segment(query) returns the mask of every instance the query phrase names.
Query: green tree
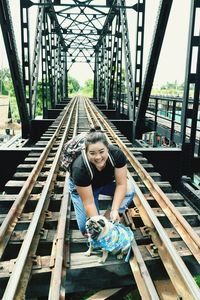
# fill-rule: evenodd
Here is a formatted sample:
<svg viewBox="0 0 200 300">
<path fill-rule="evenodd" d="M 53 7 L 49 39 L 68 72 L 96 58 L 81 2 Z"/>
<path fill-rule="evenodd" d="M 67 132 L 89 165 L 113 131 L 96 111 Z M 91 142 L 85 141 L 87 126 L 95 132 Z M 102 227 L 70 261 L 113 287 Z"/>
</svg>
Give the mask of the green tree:
<svg viewBox="0 0 200 300">
<path fill-rule="evenodd" d="M 42 81 L 38 82 L 37 89 L 36 105 L 36 116 L 42 116 L 43 114 L 42 96 L 42 82 L 40 82 Z"/>
<path fill-rule="evenodd" d="M 78 92 L 80 88 L 80 84 L 79 83 L 76 79 L 69 75 L 68 78 L 68 90 L 70 95 L 72 95 Z"/>
<path fill-rule="evenodd" d="M 5 95 L 11 94 L 10 93 L 10 91 L 12 91 L 12 95 L 14 90 L 11 78 L 10 70 L 7 68 L 3 68 L 1 69 L 0 70 L 0 94 Z"/>
<path fill-rule="evenodd" d="M 7 68 L 4 68 L 0 69 L 0 94 L 5 95 L 9 95 L 10 104 L 10 108 L 12 117 L 12 119 L 14 122 L 20 119 L 19 115 L 18 108 L 15 95 L 14 88 L 10 72 L 11 71 Z"/>
<path fill-rule="evenodd" d="M 85 81 L 84 84 L 84 85 L 81 90 L 81 94 L 86 95 L 84 96 L 92 97 L 93 95 L 93 85 L 94 83 L 92 79 L 89 79 Z"/>
</svg>

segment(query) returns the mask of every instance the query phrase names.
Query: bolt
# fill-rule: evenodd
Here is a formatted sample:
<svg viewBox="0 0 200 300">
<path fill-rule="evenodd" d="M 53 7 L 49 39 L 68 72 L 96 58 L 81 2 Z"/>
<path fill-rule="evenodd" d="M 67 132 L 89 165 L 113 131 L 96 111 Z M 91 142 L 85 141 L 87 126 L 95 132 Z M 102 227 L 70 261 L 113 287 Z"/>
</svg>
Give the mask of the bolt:
<svg viewBox="0 0 200 300">
<path fill-rule="evenodd" d="M 155 245 L 152 247 L 153 253 L 158 253 L 158 249 Z"/>
<path fill-rule="evenodd" d="M 43 227 L 40 231 L 40 235 L 44 235 L 45 231 L 45 229 Z"/>
</svg>

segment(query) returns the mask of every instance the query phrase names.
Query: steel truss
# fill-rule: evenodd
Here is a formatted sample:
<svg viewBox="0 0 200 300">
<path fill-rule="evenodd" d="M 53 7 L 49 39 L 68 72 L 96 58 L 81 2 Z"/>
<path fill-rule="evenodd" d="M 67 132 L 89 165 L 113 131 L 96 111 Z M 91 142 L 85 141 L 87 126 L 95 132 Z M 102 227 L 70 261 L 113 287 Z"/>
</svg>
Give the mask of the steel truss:
<svg viewBox="0 0 200 300">
<path fill-rule="evenodd" d="M 18 56 L 16 43 L 15 38 L 12 21 L 10 9 L 8 1 L 0 1 L 0 21 L 6 50 L 11 74 L 14 86 L 15 93 L 19 111 L 22 127 L 22 136 L 25 137 L 29 136 L 30 130 L 30 121 L 27 107 L 26 102 L 26 98 L 24 90 L 22 75 L 21 68 Z"/>
<path fill-rule="evenodd" d="M 138 4 L 127 7 L 124 0 L 107 0 L 105 5 L 94 4 L 93 0 L 81 2 L 77 0 L 72 0 L 68 3 L 61 1 L 42 0 L 38 1 L 20 0 L 21 22 L 22 80 L 22 85 L 19 91 L 25 95 L 19 97 L 20 101 L 19 109 L 21 116 L 26 110 L 26 117 L 21 117 L 23 123 L 26 128 L 24 132 L 29 132 L 29 122 L 37 116 L 37 109 L 41 104 L 38 98 L 42 97 L 43 118 L 48 117 L 48 109 L 56 107 L 56 104 L 68 97 L 68 73 L 73 64 L 77 62 L 85 63 L 89 64 L 94 73 L 94 97 L 106 104 L 108 108 L 116 109 L 118 115 L 125 112 L 124 105 L 128 105 L 129 117 L 131 119 L 133 114 L 134 86 L 131 61 L 131 54 L 129 42 L 127 17 L 126 13 L 126 9 L 132 9 L 140 12 L 144 12 L 144 6 L 141 0 L 138 0 Z M 31 63 L 31 48 L 29 27 L 30 25 L 30 8 L 34 5 L 38 5 L 38 11 L 36 24 L 34 48 Z M 137 51 L 142 51 L 143 43 L 138 47 L 137 45 Z M 144 23 L 138 27 L 138 31 L 143 30 Z M 142 69 L 142 58 L 140 63 L 140 72 Z M 14 32 L 10 40 L 14 41 Z M 9 58 L 11 61 L 11 54 L 7 51 Z M 6 20 L 11 24 L 11 17 Z M 18 86 L 13 78 L 14 85 Z M 7 28 L 1 27 L 6 32 Z M 28 122 L 23 121 L 28 118 Z M 21 101 L 24 101 L 23 106 Z"/>
<path fill-rule="evenodd" d="M 154 78 L 161 49 L 169 16 L 173 0 L 161 0 L 160 5 L 156 22 L 155 30 L 150 51 L 149 58 L 147 63 L 146 70 L 140 96 L 139 98 L 138 109 L 136 114 L 136 118 L 134 122 L 134 138 L 141 138 L 143 131 L 144 133 L 145 115 L 149 101 Z"/>
<path fill-rule="evenodd" d="M 191 13 L 190 18 L 189 33 L 187 55 L 186 69 L 185 78 L 185 85 L 183 98 L 182 111 L 181 133 L 180 142 L 182 146 L 183 154 L 183 173 L 192 176 L 194 167 L 193 162 L 195 150 L 200 151 L 200 144 L 196 145 L 196 141 L 200 139 L 196 137 L 198 112 L 200 111 L 199 97 L 200 93 L 200 33 L 200 29 L 198 17 L 198 13 L 200 8 L 200 4 L 198 0 L 193 0 L 195 1 L 191 1 Z M 194 90 L 191 94 L 192 89 L 193 86 Z M 190 127 L 187 126 L 190 125 Z"/>
<path fill-rule="evenodd" d="M 173 0 L 161 0 L 145 74 L 142 83 L 145 15 L 146 0 L 135 0 L 135 4 L 127 6 L 125 0 L 107 0 L 102 4 L 94 0 L 81 1 L 77 0 L 33 0 L 20 0 L 21 21 L 21 39 L 22 67 L 19 61 L 8 0 L 0 0 L 0 20 L 9 63 L 15 91 L 22 127 L 22 137 L 29 137 L 31 120 L 37 116 L 38 107 L 42 104 L 43 118 L 48 117 L 48 110 L 52 108 L 68 97 L 68 74 L 72 66 L 76 63 L 88 63 L 93 72 L 94 76 L 93 98 L 97 101 L 106 105 L 107 109 L 115 110 L 117 118 L 125 117 L 133 121 L 133 139 L 140 138 L 145 131 L 145 116 L 147 111 L 156 70 Z M 186 65 L 185 86 L 182 109 L 182 117 L 180 141 L 184 154 L 183 167 L 185 174 L 192 175 L 194 153 L 199 153 L 200 145 L 198 145 L 196 136 L 199 106 L 200 79 L 198 75 L 200 71 L 200 52 L 199 35 L 194 34 L 197 28 L 197 20 L 199 5 L 199 0 L 192 0 L 188 44 L 188 52 Z M 38 11 L 36 22 L 35 39 L 33 53 L 31 62 L 31 48 L 29 27 L 30 23 L 30 11 L 32 6 L 38 6 Z M 128 25 L 132 24 L 127 15 L 128 8 L 137 13 L 136 36 L 130 39 Z M 176 108 L 174 105 L 172 111 L 173 116 L 170 134 L 171 142 L 175 134 L 175 118 Z M 135 61 L 132 65 L 132 50 L 130 42 L 135 39 Z M 158 101 L 156 101 L 154 110 L 158 111 Z M 157 116 L 153 127 L 157 128 Z M 191 91 L 194 86 L 194 92 L 191 97 Z M 193 64 L 196 68 L 193 72 Z"/>
</svg>

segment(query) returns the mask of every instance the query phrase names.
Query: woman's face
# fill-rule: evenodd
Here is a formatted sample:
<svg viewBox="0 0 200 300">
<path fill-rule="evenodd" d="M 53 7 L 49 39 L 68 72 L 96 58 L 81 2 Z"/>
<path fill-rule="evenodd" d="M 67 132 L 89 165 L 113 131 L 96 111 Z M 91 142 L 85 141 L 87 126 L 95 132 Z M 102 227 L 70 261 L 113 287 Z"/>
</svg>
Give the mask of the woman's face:
<svg viewBox="0 0 200 300">
<path fill-rule="evenodd" d="M 96 142 L 98 143 L 88 145 L 87 152 L 87 156 L 89 161 L 95 165 L 95 166 L 99 171 L 103 169 L 104 168 L 106 164 L 106 160 L 108 159 L 108 148 L 101 142 Z"/>
</svg>

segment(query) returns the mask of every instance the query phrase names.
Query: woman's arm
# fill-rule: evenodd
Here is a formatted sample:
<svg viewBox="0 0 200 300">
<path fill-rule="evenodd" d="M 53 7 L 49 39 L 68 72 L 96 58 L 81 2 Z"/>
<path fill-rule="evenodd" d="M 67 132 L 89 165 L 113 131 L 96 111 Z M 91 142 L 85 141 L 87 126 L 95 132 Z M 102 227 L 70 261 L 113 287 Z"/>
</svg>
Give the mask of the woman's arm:
<svg viewBox="0 0 200 300">
<path fill-rule="evenodd" d="M 125 167 L 119 168 L 115 168 L 115 173 L 116 187 L 113 200 L 111 212 L 110 216 L 112 221 L 120 220 L 119 213 L 118 215 L 118 210 L 126 194 L 127 190 L 127 165 L 123 166 Z"/>
<path fill-rule="evenodd" d="M 84 187 L 78 186 L 76 186 L 76 189 L 83 203 L 86 213 L 87 216 L 89 217 L 93 216 L 98 215 L 98 212 L 95 204 L 91 185 L 89 186 Z"/>
</svg>

